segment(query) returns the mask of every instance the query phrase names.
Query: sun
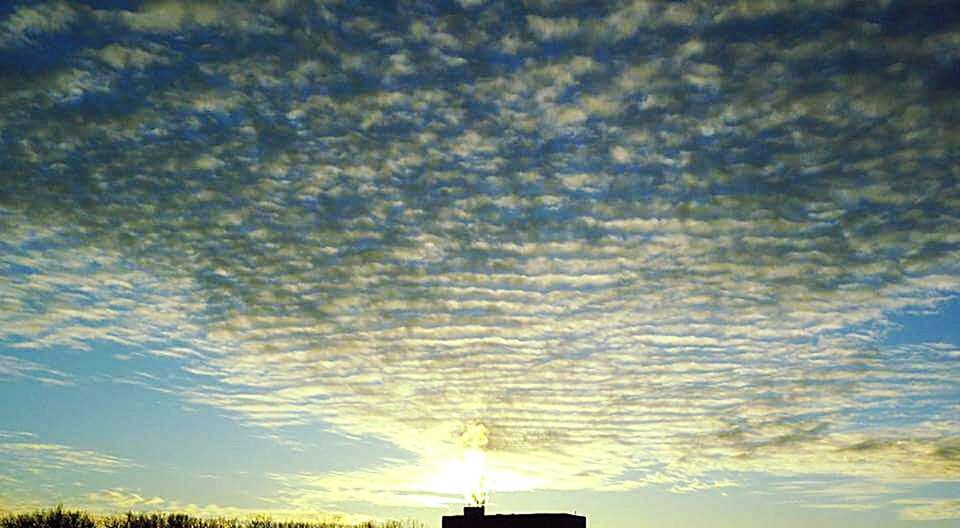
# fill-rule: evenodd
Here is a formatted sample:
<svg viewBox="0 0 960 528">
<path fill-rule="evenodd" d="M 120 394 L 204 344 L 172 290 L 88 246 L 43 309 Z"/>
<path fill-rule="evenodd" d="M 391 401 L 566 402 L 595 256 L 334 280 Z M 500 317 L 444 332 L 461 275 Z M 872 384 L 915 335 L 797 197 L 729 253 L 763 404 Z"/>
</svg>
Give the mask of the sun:
<svg viewBox="0 0 960 528">
<path fill-rule="evenodd" d="M 487 487 L 487 477 L 486 456 L 483 451 L 476 449 L 469 449 L 464 452 L 462 467 L 464 497 L 468 503 L 481 506 L 486 504 L 489 494 Z"/>
<path fill-rule="evenodd" d="M 431 475 L 423 484 L 423 489 L 442 494 L 460 494 L 467 505 L 481 506 L 489 503 L 492 493 L 531 491 L 542 488 L 549 483 L 541 477 L 520 473 L 515 468 L 521 464 L 516 457 L 504 458 L 500 452 L 480 449 L 464 449 L 437 465 Z"/>
<path fill-rule="evenodd" d="M 512 453 L 496 449 L 491 449 L 486 426 L 482 424 L 470 424 L 459 428 L 455 440 L 434 451 L 428 462 L 429 469 L 422 473 L 429 476 L 416 485 L 417 489 L 448 496 L 459 494 L 467 505 L 482 506 L 488 504 L 492 492 L 506 492 L 531 491 L 542 487 L 548 483 L 541 477 L 530 473 L 531 461 L 519 453 Z"/>
<path fill-rule="evenodd" d="M 446 493 L 456 493 L 462 495 L 466 504 L 477 505 L 485 504 L 489 496 L 489 472 L 486 453 L 478 449 L 463 450 L 461 455 L 443 462 L 427 481 L 425 487 L 435 492 Z"/>
</svg>

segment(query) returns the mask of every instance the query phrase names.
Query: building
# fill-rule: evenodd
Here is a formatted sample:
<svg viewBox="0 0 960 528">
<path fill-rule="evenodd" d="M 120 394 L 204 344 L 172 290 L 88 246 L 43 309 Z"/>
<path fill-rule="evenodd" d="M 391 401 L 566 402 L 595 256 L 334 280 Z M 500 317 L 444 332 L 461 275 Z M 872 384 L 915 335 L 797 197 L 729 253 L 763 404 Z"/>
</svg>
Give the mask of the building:
<svg viewBox="0 0 960 528">
<path fill-rule="evenodd" d="M 508 514 L 486 515 L 483 506 L 477 507 L 464 507 L 464 515 L 442 516 L 442 528 L 586 528 L 586 517 L 578 515 L 549 513 L 519 514 Z"/>
</svg>

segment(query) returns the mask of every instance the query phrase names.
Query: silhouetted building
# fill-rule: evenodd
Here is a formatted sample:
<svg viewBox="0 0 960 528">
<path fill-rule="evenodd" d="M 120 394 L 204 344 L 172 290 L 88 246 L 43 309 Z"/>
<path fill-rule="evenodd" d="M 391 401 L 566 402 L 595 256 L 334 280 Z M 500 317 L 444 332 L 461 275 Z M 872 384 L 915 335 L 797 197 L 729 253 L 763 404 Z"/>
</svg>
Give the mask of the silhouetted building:
<svg viewBox="0 0 960 528">
<path fill-rule="evenodd" d="M 586 528 L 586 517 L 578 515 L 547 513 L 523 514 L 508 514 L 486 515 L 483 506 L 477 507 L 464 507 L 464 515 L 442 516 L 442 528 Z"/>
</svg>

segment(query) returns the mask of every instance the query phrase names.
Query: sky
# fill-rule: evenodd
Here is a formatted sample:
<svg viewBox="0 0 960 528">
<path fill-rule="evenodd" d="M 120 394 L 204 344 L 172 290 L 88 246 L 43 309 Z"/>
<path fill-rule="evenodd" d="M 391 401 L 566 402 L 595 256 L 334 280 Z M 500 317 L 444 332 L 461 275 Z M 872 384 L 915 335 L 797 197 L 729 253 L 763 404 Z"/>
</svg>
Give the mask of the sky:
<svg viewBox="0 0 960 528">
<path fill-rule="evenodd" d="M 671 1 L 484 0 L 372 2 L 343 0 L 183 1 L 0 2 L 0 511 L 65 505 L 98 512 L 172 510 L 197 514 L 312 519 L 412 518 L 434 527 L 477 494 L 491 512 L 574 511 L 588 515 L 591 527 L 960 527 L 960 11 L 943 2 L 805 0 Z"/>
</svg>

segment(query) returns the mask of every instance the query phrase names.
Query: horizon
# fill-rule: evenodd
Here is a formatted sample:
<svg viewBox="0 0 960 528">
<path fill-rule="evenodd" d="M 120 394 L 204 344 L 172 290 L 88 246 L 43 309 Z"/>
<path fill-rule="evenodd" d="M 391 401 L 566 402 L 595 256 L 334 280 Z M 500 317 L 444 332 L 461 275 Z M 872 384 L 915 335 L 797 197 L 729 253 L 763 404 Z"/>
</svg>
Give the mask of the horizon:
<svg viewBox="0 0 960 528">
<path fill-rule="evenodd" d="M 281 519 L 412 519 L 437 528 L 441 517 L 475 502 L 497 512 L 582 512 L 594 528 L 766 527 L 947 528 L 960 522 L 960 14 L 949 2 L 554 0 L 346 1 L 342 0 L 15 0 L 0 7 L 0 512 L 64 506 L 93 512 L 174 511 L 203 516 L 269 515 Z"/>
</svg>

